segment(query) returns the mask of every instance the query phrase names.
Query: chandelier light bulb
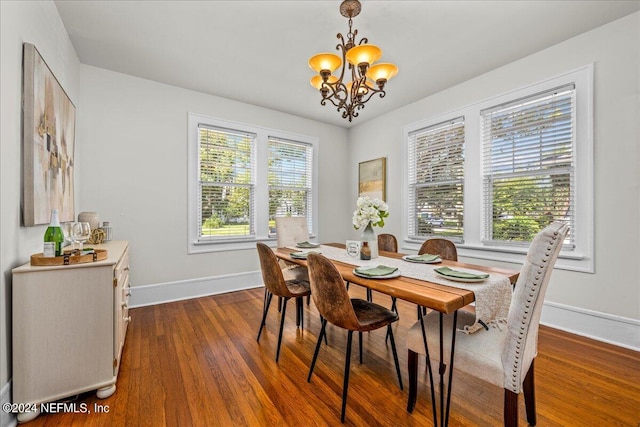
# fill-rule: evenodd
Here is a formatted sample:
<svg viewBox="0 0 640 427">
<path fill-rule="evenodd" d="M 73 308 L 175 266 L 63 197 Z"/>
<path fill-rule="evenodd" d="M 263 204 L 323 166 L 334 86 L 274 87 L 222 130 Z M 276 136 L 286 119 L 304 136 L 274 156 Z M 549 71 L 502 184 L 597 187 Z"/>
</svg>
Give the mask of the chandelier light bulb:
<svg viewBox="0 0 640 427">
<path fill-rule="evenodd" d="M 321 53 L 316 55 L 315 55 L 309 59 L 309 66 L 314 70 L 319 73 L 326 70 L 330 74 L 342 65 L 342 60 L 337 55 L 330 53 Z"/>
<path fill-rule="evenodd" d="M 379 87 L 384 87 L 385 83 L 393 77 L 398 73 L 398 68 L 396 65 L 389 63 L 381 63 L 372 66 L 369 68 L 366 74 L 368 78 L 376 82 Z"/>
<path fill-rule="evenodd" d="M 382 50 L 378 47 L 374 45 L 368 44 L 360 44 L 362 45 L 355 46 L 348 50 L 346 54 L 346 60 L 350 63 L 355 66 L 365 63 L 369 66 L 379 59 L 382 55 Z"/>
</svg>

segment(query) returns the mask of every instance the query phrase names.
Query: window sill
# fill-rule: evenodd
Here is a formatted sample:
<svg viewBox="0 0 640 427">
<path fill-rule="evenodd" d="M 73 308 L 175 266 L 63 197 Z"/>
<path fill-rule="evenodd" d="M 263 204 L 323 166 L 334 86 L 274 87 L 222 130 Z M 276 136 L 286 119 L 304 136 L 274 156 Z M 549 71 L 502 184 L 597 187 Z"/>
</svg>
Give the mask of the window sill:
<svg viewBox="0 0 640 427">
<path fill-rule="evenodd" d="M 193 242 L 189 244 L 187 254 L 196 254 L 216 252 L 223 252 L 256 249 L 256 242 L 262 242 L 271 247 L 276 247 L 277 238 L 274 236 L 270 236 L 266 237 L 243 238 L 229 239 L 225 239 L 197 242 Z M 316 235 L 310 235 L 309 238 L 314 239 Z"/>
</svg>

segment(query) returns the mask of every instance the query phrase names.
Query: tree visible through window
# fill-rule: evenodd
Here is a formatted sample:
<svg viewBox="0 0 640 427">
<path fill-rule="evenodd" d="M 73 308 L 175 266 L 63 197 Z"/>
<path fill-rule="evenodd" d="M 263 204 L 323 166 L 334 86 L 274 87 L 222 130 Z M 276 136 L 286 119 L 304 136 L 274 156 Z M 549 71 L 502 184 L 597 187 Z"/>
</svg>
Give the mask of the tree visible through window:
<svg viewBox="0 0 640 427">
<path fill-rule="evenodd" d="M 201 239 L 233 236 L 240 237 L 254 235 L 253 223 L 254 161 L 255 135 L 200 125 L 198 130 L 199 138 L 199 234 Z"/>
<path fill-rule="evenodd" d="M 575 94 L 574 85 L 569 85 L 507 104 L 494 107 L 482 111 L 484 159 L 484 191 L 485 209 L 484 240 L 489 241 L 512 242 L 528 242 L 543 228 L 554 220 L 564 220 L 573 228 L 575 206 L 574 187 L 574 128 Z"/>
</svg>

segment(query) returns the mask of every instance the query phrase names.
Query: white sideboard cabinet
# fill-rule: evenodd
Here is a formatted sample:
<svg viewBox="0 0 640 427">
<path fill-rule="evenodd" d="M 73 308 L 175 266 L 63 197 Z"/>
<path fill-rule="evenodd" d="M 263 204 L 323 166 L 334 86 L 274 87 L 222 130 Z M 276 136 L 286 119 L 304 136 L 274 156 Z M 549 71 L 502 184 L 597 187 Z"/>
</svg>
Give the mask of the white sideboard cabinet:
<svg viewBox="0 0 640 427">
<path fill-rule="evenodd" d="M 12 403 L 25 404 L 28 410 L 18 414 L 18 421 L 25 422 L 38 416 L 41 404 L 53 401 L 95 389 L 99 398 L 106 398 L 114 393 L 127 326 L 130 319 L 127 306 L 130 293 L 128 241 L 111 241 L 91 247 L 107 250 L 107 259 L 89 263 L 61 266 L 34 266 L 26 264 L 12 270 L 13 396 Z"/>
</svg>

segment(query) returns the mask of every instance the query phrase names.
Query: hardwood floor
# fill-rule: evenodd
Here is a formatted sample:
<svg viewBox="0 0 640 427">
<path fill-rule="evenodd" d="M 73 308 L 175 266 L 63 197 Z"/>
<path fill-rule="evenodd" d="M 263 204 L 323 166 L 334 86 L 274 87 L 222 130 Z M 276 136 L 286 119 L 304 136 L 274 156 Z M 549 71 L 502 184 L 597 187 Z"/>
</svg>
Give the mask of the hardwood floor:
<svg viewBox="0 0 640 427">
<path fill-rule="evenodd" d="M 289 301 L 279 364 L 274 363 L 280 317 L 273 303 L 259 344 L 256 339 L 262 312 L 263 288 L 130 310 L 133 321 L 129 326 L 116 393 L 101 401 L 92 392 L 79 396 L 77 402 L 86 403 L 91 414 L 58 413 L 41 415 L 27 426 L 340 426 L 340 411 L 346 341 L 345 331 L 329 326 L 327 332 L 329 345 L 322 346 L 311 383 L 307 383 L 308 370 L 320 328 L 319 317 L 313 303 L 305 307 L 304 330 L 296 329 L 294 303 Z M 640 426 L 640 353 L 547 328 L 541 327 L 536 365 L 536 393 L 538 426 Z M 420 366 L 420 386 L 417 405 L 412 415 L 406 412 L 407 392 L 399 389 L 390 348 L 385 343 L 385 329 L 364 334 L 364 364 L 358 364 L 358 344 L 354 339 L 348 402 L 345 425 L 364 426 L 432 426 L 430 395 L 424 362 Z M 502 424 L 502 390 L 455 371 L 450 426 L 494 426 Z M 414 305 L 399 300 L 400 320 L 394 327 L 404 382 L 407 388 L 406 331 L 416 318 Z M 522 395 L 519 400 L 520 425 L 527 425 Z M 374 301 L 389 306 L 391 298 L 374 292 Z M 352 296 L 365 297 L 363 287 L 351 286 Z M 96 413 L 94 405 L 101 405 L 109 413 Z"/>
</svg>

